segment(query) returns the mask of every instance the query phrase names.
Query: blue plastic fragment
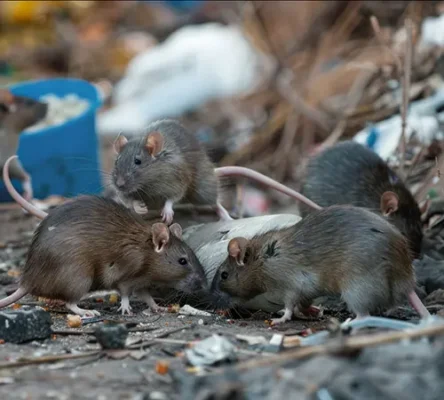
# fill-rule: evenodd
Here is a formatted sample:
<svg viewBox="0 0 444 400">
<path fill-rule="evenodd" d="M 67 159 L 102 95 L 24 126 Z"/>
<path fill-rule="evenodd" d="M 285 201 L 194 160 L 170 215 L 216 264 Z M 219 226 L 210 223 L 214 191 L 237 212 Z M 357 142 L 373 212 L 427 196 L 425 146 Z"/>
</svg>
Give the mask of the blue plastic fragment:
<svg viewBox="0 0 444 400">
<path fill-rule="evenodd" d="M 378 141 L 380 133 L 378 129 L 374 126 L 371 126 L 369 133 L 367 137 L 366 142 L 367 146 L 371 149 L 374 150 L 377 141 Z"/>
</svg>

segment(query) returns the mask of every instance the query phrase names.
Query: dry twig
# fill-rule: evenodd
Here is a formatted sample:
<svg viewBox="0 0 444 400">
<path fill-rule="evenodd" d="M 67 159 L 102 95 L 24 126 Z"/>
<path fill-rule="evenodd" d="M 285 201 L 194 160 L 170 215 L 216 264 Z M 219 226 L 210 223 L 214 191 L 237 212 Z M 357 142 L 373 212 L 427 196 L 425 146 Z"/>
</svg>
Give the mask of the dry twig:
<svg viewBox="0 0 444 400">
<path fill-rule="evenodd" d="M 324 354 L 334 354 L 347 353 L 365 348 L 386 344 L 402 340 L 444 335 L 444 324 L 438 324 L 410 330 L 359 336 L 346 338 L 339 345 L 336 341 L 334 344 L 329 343 L 321 345 L 311 346 L 288 351 L 275 356 L 259 360 L 255 359 L 240 363 L 234 368 L 238 371 L 244 371 L 256 368 L 282 364 L 312 356 Z"/>
</svg>

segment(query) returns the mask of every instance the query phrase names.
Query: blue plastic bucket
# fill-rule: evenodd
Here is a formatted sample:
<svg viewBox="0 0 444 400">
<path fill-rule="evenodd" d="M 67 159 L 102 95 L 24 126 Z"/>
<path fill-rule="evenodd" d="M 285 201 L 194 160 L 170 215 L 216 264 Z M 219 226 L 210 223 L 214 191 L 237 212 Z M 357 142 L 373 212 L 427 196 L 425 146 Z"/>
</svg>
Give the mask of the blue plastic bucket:
<svg viewBox="0 0 444 400">
<path fill-rule="evenodd" d="M 100 159 L 98 139 L 96 132 L 96 112 L 102 103 L 101 98 L 96 88 L 88 82 L 77 79 L 58 78 L 54 79 L 31 81 L 17 84 L 9 87 L 13 94 L 24 96 L 38 100 L 42 95 L 53 94 L 59 97 L 63 97 L 69 94 L 75 94 L 91 103 L 89 108 L 80 115 L 57 126 L 53 126 L 37 131 L 21 134 L 17 153 L 24 168 L 31 176 L 35 199 L 43 199 L 51 195 L 60 195 L 66 197 L 71 197 L 82 194 L 92 194 L 101 192 L 102 186 L 100 168 Z M 1 178 L 0 180 L 0 202 L 12 201 Z M 19 181 L 13 180 L 14 186 L 22 193 L 22 187 Z"/>
</svg>

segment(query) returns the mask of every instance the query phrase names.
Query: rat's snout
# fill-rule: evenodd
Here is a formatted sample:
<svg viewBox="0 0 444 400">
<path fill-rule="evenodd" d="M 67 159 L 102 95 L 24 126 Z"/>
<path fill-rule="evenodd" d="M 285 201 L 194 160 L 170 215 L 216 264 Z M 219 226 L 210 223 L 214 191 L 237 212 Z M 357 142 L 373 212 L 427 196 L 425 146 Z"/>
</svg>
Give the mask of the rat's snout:
<svg viewBox="0 0 444 400">
<path fill-rule="evenodd" d="M 205 291 L 205 292 L 209 291 L 209 289 L 207 281 L 205 277 L 200 275 L 195 275 L 192 280 L 192 290 L 195 291 Z"/>
<path fill-rule="evenodd" d="M 125 185 L 125 180 L 122 176 L 118 176 L 116 180 L 116 186 L 120 189 L 122 189 Z"/>
</svg>

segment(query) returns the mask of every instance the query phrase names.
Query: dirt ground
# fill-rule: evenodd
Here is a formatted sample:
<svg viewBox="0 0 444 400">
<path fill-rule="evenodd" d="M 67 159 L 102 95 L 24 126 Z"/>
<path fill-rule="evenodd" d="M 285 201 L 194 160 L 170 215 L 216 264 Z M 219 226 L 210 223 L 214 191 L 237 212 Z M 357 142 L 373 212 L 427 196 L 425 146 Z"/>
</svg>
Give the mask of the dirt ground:
<svg viewBox="0 0 444 400">
<path fill-rule="evenodd" d="M 210 317 L 186 316 L 171 313 L 144 315 L 143 310 L 147 307 L 136 299 L 131 299 L 135 315 L 122 317 L 117 310 L 118 303 L 109 303 L 109 296 L 98 295 L 81 303 L 82 307 L 98 309 L 104 320 L 70 329 L 67 325 L 67 312 L 62 308 L 50 308 L 54 334 L 51 338 L 19 345 L 8 343 L 0 344 L 0 398 L 13 399 L 157 399 L 194 398 L 194 394 L 184 395 L 183 382 L 195 376 L 195 371 L 191 370 L 181 355 L 189 342 L 207 338 L 216 332 L 232 339 L 239 348 L 237 355 L 239 361 L 266 357 L 266 353 L 255 352 L 245 343 L 236 340 L 235 335 L 262 336 L 269 340 L 276 333 L 294 335 L 309 328 L 314 332 L 327 328 L 331 316 L 343 321 L 348 315 L 340 305 L 326 306 L 324 316 L 317 321 L 294 320 L 282 326 L 270 328 L 265 321 L 272 315 L 261 312 L 241 318 L 234 315 L 230 318 L 214 314 Z M 0 297 L 4 296 L 16 288 L 16 273 L 23 264 L 31 234 L 39 221 L 18 209 L 0 211 L 1 242 L 0 247 Z M 100 346 L 93 335 L 77 333 L 90 331 L 104 321 L 111 321 L 129 323 L 129 327 L 143 332 L 130 332 L 128 340 L 136 347 L 160 335 L 167 334 L 161 342 L 151 343 L 132 352 L 116 352 L 105 355 L 94 354 L 77 359 L 59 361 L 52 363 L 35 364 L 18 368 L 4 367 L 3 362 L 22 359 L 67 354 L 76 355 L 100 350 Z M 396 317 L 403 319 L 417 318 L 413 311 L 406 307 L 396 310 Z M 163 375 L 156 372 L 156 364 L 160 361 L 168 361 L 170 371 Z M 28 295 L 19 302 L 25 307 L 39 304 L 46 307 L 45 303 L 39 303 Z M 69 329 L 76 334 L 67 334 Z"/>
<path fill-rule="evenodd" d="M 332 317 L 342 321 L 349 317 L 343 303 L 327 299 L 324 303 L 324 316 L 318 320 L 296 319 L 282 326 L 270 328 L 266 321 L 273 316 L 262 312 L 241 316 L 220 316 L 214 313 L 210 316 L 184 316 L 176 313 L 144 314 L 145 305 L 135 298 L 131 299 L 134 315 L 122 317 L 117 310 L 119 302 L 110 302 L 107 295 L 97 295 L 82 302 L 80 306 L 101 311 L 100 321 L 85 324 L 80 328 L 68 328 L 67 313 L 63 308 L 40 303 L 28 295 L 19 302 L 24 307 L 43 306 L 51 312 L 54 333 L 51 338 L 23 344 L 4 343 L 0 345 L 0 399 L 150 399 L 154 400 L 179 399 L 285 398 L 290 393 L 295 394 L 292 398 L 328 400 L 362 398 L 398 398 L 399 392 L 388 390 L 385 382 L 377 397 L 372 397 L 377 389 L 366 389 L 365 394 L 356 398 L 355 384 L 350 384 L 352 392 L 332 397 L 331 393 L 344 390 L 347 384 L 335 389 L 331 375 L 364 376 L 368 365 L 379 365 L 390 373 L 399 373 L 388 360 L 385 364 L 377 350 L 370 353 L 374 360 L 360 365 L 359 359 L 353 360 L 354 366 L 337 357 L 324 359 L 320 357 L 297 366 L 291 373 L 298 375 L 309 374 L 310 368 L 315 368 L 317 372 L 304 380 L 302 385 L 289 389 L 282 386 L 286 380 L 272 372 L 250 371 L 245 374 L 228 375 L 223 387 L 205 376 L 201 382 L 182 354 L 190 342 L 207 338 L 216 333 L 222 334 L 238 346 L 236 354 L 239 361 L 264 358 L 271 353 L 257 351 L 246 343 L 236 339 L 236 335 L 261 336 L 269 341 L 276 332 L 290 337 L 310 328 L 313 333 L 329 328 Z M 30 240 L 38 221 L 13 205 L 1 205 L 0 210 L 0 298 L 10 294 L 17 286 L 18 272 L 23 265 Z M 107 353 L 98 353 L 101 348 L 91 331 L 106 321 L 126 323 L 129 328 L 137 331 L 129 333 L 128 340 L 134 349 Z M 404 357 L 399 363 L 405 362 L 412 376 L 420 370 L 426 374 L 432 374 L 424 367 L 436 353 L 424 344 L 413 356 L 417 363 L 409 364 L 409 350 L 401 347 L 394 350 L 395 358 L 389 351 L 383 356 L 392 360 Z M 178 211 L 174 218 L 185 228 L 196 223 L 214 221 L 217 217 L 211 214 L 201 215 Z M 7 362 L 62 355 L 80 356 L 76 358 L 60 360 L 56 362 L 38 363 L 20 367 L 11 367 Z M 398 308 L 390 316 L 404 320 L 418 320 L 415 312 L 407 306 Z M 330 398 L 311 390 L 314 386 L 321 385 L 320 380 L 330 383 Z M 257 389 L 267 380 L 283 390 L 281 394 Z M 169 371 L 162 375 L 156 371 L 156 364 L 165 361 L 169 363 Z M 237 385 L 248 387 L 247 394 L 236 391 Z M 442 295 L 438 297 L 436 310 L 443 308 Z M 405 375 L 393 377 L 394 382 L 405 379 Z M 211 371 L 226 371 L 222 367 L 211 367 Z M 429 249 L 441 248 L 429 241 Z M 374 382 L 373 372 L 369 372 L 369 382 Z M 419 385 L 414 394 L 423 397 L 418 391 Z M 111 166 L 105 163 L 105 171 Z M 432 393 L 426 386 L 423 390 Z M 236 386 L 231 389 L 232 381 Z"/>
<path fill-rule="evenodd" d="M 142 359 L 136 360 L 128 356 L 122 359 L 113 359 L 105 356 L 98 360 L 96 356 L 78 360 L 69 360 L 52 364 L 33 365 L 19 368 L 0 369 L 0 398 L 23 399 L 69 399 L 73 398 L 98 399 L 151 399 L 174 398 L 175 388 L 169 375 L 160 375 L 155 372 L 156 360 L 170 360 L 175 367 L 184 370 L 187 365 L 174 355 L 186 346 L 182 344 L 159 343 L 151 346 L 144 351 Z M 122 317 L 117 310 L 119 303 L 111 304 L 106 301 L 108 297 L 98 296 L 105 302 L 97 302 L 96 298 L 83 301 L 82 306 L 99 310 L 105 320 L 133 323 L 153 330 L 145 332 L 129 333 L 130 340 L 139 339 L 146 340 L 169 331 L 183 327 L 185 329 L 169 335 L 167 339 L 190 341 L 211 336 L 214 332 L 229 336 L 240 334 L 255 336 L 261 335 L 269 340 L 276 331 L 284 333 L 299 332 L 309 327 L 314 331 L 325 328 L 327 316 L 318 321 L 295 320 L 280 328 L 269 328 L 265 321 L 271 315 L 259 312 L 245 319 L 229 319 L 215 315 L 210 317 L 182 316 L 171 313 L 148 315 L 141 313 L 147 307 L 136 300 L 132 302 L 135 315 Z M 16 278 L 14 274 L 23 264 L 31 234 L 38 223 L 37 219 L 28 215 L 18 209 L 0 211 L 0 264 L 1 268 L 0 281 L 0 296 L 3 297 L 16 287 Z M 22 357 L 33 357 L 60 354 L 73 354 L 101 349 L 92 335 L 76 335 L 56 334 L 50 339 L 17 345 L 4 342 L 0 347 L 0 362 L 15 360 Z M 67 314 L 63 309 L 51 310 L 54 331 L 68 329 L 66 320 Z M 37 299 L 26 296 L 19 304 L 34 305 Z M 85 325 L 77 330 L 92 330 L 98 323 Z M 241 354 L 241 359 L 250 358 L 252 354 Z"/>
</svg>

